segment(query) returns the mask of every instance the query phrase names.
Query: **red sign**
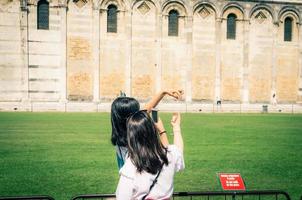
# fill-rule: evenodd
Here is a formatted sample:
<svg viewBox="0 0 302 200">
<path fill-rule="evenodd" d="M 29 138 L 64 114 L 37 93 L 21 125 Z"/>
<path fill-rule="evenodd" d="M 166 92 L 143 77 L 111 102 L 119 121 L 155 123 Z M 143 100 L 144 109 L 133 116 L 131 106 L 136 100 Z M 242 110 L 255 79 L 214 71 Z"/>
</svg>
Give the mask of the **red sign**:
<svg viewBox="0 0 302 200">
<path fill-rule="evenodd" d="M 219 173 L 219 177 L 223 190 L 245 190 L 245 186 L 242 178 L 240 174 L 241 173 Z"/>
</svg>

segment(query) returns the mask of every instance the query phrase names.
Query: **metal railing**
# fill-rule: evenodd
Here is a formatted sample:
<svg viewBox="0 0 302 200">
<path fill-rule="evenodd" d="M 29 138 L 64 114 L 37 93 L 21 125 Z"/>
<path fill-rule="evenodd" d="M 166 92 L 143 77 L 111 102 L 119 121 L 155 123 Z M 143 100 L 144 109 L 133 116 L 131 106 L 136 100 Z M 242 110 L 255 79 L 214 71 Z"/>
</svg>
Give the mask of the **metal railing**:
<svg viewBox="0 0 302 200">
<path fill-rule="evenodd" d="M 56 200 L 53 197 L 45 195 L 42 195 L 38 196 L 23 196 L 7 197 L 0 197 L 0 200 Z"/>
<path fill-rule="evenodd" d="M 172 199 L 181 199 L 183 198 L 192 200 L 197 198 L 194 197 L 200 197 L 203 199 L 210 200 L 215 198 L 215 200 L 230 200 L 228 199 L 235 200 L 247 200 L 252 199 L 248 197 L 252 197 L 255 200 L 255 199 L 260 200 L 265 200 L 269 198 L 269 200 L 291 200 L 290 196 L 286 192 L 278 190 L 269 190 L 265 191 L 240 191 L 236 192 L 232 191 L 216 192 L 177 192 L 173 193 L 173 195 Z M 115 199 L 115 195 L 113 194 L 88 194 L 84 195 L 79 195 L 72 198 L 71 200 L 97 199 Z"/>
</svg>

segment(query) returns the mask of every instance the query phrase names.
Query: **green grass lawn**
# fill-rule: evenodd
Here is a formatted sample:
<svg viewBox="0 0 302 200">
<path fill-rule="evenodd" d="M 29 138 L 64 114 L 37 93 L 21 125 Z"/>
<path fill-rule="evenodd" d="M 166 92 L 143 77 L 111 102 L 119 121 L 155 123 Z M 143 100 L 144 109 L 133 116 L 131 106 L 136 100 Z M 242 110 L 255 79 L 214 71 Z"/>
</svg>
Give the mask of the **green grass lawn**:
<svg viewBox="0 0 302 200">
<path fill-rule="evenodd" d="M 118 179 L 118 172 L 114 148 L 109 141 L 111 132 L 109 114 L 105 113 L 0 113 L 0 196 L 43 194 L 47 194 L 59 200 L 67 200 L 78 194 L 95 193 L 114 193 Z M 287 191 L 293 200 L 299 199 L 302 194 L 302 115 L 270 114 L 182 114 L 182 130 L 185 143 L 185 156 L 186 170 L 176 175 L 174 191 L 221 191 L 217 176 L 217 172 L 240 172 L 245 181 L 247 190 L 278 189 Z M 168 132 L 172 132 L 169 125 L 170 114 L 160 114 L 167 127 Z"/>
</svg>

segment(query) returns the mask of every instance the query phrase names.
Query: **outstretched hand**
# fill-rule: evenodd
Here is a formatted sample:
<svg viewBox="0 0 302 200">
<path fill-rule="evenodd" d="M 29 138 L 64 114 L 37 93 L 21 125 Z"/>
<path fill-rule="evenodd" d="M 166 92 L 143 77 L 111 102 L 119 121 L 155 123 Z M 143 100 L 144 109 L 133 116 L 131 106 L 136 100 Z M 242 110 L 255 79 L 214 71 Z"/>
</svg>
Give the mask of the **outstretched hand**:
<svg viewBox="0 0 302 200">
<path fill-rule="evenodd" d="M 179 127 L 180 126 L 181 118 L 179 111 L 178 113 L 173 113 L 171 121 L 171 125 L 174 127 Z"/>
<path fill-rule="evenodd" d="M 184 93 L 184 91 L 182 90 L 169 90 L 165 92 L 166 94 L 172 97 L 173 97 L 178 100 L 181 100 L 182 96 Z"/>
</svg>

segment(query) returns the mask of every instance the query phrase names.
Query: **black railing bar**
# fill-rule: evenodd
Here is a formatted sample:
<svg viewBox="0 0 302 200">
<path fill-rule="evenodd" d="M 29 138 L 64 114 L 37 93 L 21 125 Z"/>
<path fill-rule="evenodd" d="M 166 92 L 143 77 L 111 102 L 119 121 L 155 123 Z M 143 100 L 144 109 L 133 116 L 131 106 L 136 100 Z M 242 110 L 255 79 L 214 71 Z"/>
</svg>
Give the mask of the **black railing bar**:
<svg viewBox="0 0 302 200">
<path fill-rule="evenodd" d="M 72 198 L 72 200 L 80 199 L 83 198 L 81 199 L 86 199 L 101 198 L 99 197 L 104 198 L 114 198 L 117 196 L 114 194 L 88 194 L 84 195 L 79 195 Z"/>
<path fill-rule="evenodd" d="M 56 200 L 53 197 L 45 195 L 42 195 L 38 196 L 23 196 L 7 197 L 0 197 L 0 200 Z"/>
<path fill-rule="evenodd" d="M 259 191 L 253 190 L 255 191 L 224 191 L 204 192 L 177 192 L 173 193 L 173 197 L 176 196 L 208 196 L 209 199 L 209 196 L 225 196 L 225 200 L 227 195 L 243 195 L 241 196 L 250 195 L 258 195 L 256 196 L 265 195 L 275 195 L 282 194 L 288 199 L 286 200 L 291 200 L 288 194 L 289 193 L 283 192 L 285 191 L 275 190 Z M 80 195 L 72 198 L 72 200 L 74 200 L 82 198 L 86 199 L 97 198 L 110 198 L 115 197 L 115 194 L 89 194 L 87 195 Z"/>
<path fill-rule="evenodd" d="M 289 199 L 290 199 L 289 195 L 286 192 L 278 190 L 269 190 L 261 191 L 253 190 L 251 191 L 221 191 L 197 192 L 176 192 L 172 195 L 177 196 L 188 196 L 190 195 L 195 196 L 199 195 L 197 196 L 204 195 L 202 196 L 213 195 L 221 196 L 228 195 L 271 195 L 282 194 L 286 196 L 288 200 Z"/>
</svg>

